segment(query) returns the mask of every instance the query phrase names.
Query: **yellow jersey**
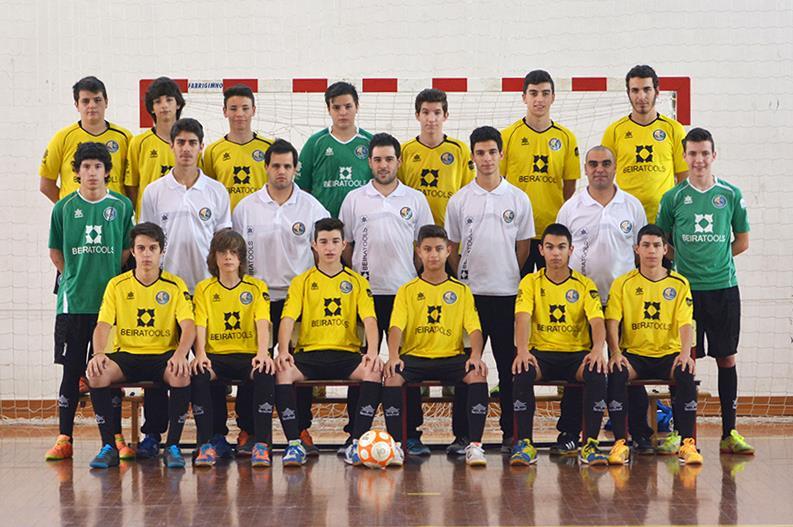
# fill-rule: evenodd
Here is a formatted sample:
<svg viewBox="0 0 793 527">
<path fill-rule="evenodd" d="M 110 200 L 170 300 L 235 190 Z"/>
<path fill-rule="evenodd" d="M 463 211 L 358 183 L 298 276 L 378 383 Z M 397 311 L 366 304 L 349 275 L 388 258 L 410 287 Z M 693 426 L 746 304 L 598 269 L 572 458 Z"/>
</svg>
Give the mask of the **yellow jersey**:
<svg viewBox="0 0 793 527">
<path fill-rule="evenodd" d="M 475 169 L 470 154 L 470 150 L 462 141 L 444 136 L 443 142 L 438 146 L 431 148 L 421 143 L 418 136 L 402 145 L 402 162 L 398 171 L 398 178 L 406 185 L 422 192 L 427 199 L 436 225 L 443 225 L 448 201 L 454 193 L 474 179 Z"/>
<path fill-rule="evenodd" d="M 97 322 L 104 322 L 116 327 L 114 351 L 121 351 L 137 354 L 160 354 L 177 349 L 179 338 L 178 323 L 187 320 L 194 320 L 192 303 L 186 286 L 182 279 L 175 275 L 162 271 L 158 279 L 147 287 L 135 278 L 133 269 L 110 280 L 105 290 Z"/>
<path fill-rule="evenodd" d="M 642 275 L 637 268 L 615 279 L 611 287 L 606 312 L 606 318 L 621 322 L 620 348 L 645 357 L 660 357 L 681 352 L 680 327 L 692 324 L 693 314 L 693 303 L 689 283 L 685 277 L 673 271 L 661 280 L 652 281 Z"/>
<path fill-rule="evenodd" d="M 590 351 L 592 344 L 589 328 L 589 321 L 598 318 L 603 318 L 603 311 L 600 298 L 596 284 L 589 278 L 573 270 L 568 278 L 559 284 L 555 283 L 546 276 L 546 268 L 541 269 L 524 277 L 520 283 L 516 300 L 515 313 L 528 313 L 531 317 L 529 348 L 541 351 L 570 352 Z"/>
<path fill-rule="evenodd" d="M 129 148 L 127 168 L 124 180 L 125 185 L 131 187 L 137 187 L 138 191 L 135 205 L 136 211 L 136 217 L 140 218 L 140 212 L 144 191 L 147 186 L 170 172 L 176 162 L 171 145 L 156 134 L 156 130 L 153 128 L 132 138 Z"/>
<path fill-rule="evenodd" d="M 94 135 L 84 130 L 79 121 L 58 131 L 50 141 L 44 153 L 39 170 L 40 177 L 57 181 L 60 176 L 60 185 L 59 198 L 61 199 L 79 188 L 76 174 L 73 169 L 72 164 L 77 148 L 82 142 L 99 142 L 106 146 L 111 156 L 112 165 L 109 181 L 107 185 L 110 190 L 126 195 L 124 188 L 124 177 L 127 162 L 128 148 L 132 135 L 128 130 L 110 122 L 106 122 L 107 129 L 102 134 Z"/>
<path fill-rule="evenodd" d="M 258 350 L 256 322 L 263 320 L 270 321 L 270 298 L 267 286 L 262 280 L 246 275 L 235 287 L 230 289 L 221 284 L 218 278 L 211 277 L 198 283 L 195 290 L 194 299 L 196 325 L 207 329 L 205 352 L 217 354 L 242 353 L 256 354 Z"/>
<path fill-rule="evenodd" d="M 345 267 L 340 272 L 333 276 L 326 275 L 315 266 L 294 278 L 290 284 L 284 306 L 282 316 L 301 321 L 298 339 L 294 352 L 307 352 L 319 350 L 333 350 L 355 352 L 360 352 L 362 343 L 357 331 L 357 322 L 370 317 L 376 319 L 372 294 L 367 279 Z"/>
<path fill-rule="evenodd" d="M 581 172 L 577 139 L 571 131 L 559 124 L 552 121 L 551 126 L 545 130 L 538 132 L 527 125 L 523 118 L 501 131 L 503 143 L 503 157 L 500 165 L 501 173 L 508 181 L 522 190 L 530 197 L 534 218 L 536 236 L 538 239 L 548 225 L 555 222 L 559 210 L 564 202 L 563 180 L 580 180 Z"/>
<path fill-rule="evenodd" d="M 212 143 L 205 150 L 203 156 L 203 169 L 206 174 L 222 183 L 226 188 L 229 194 L 232 211 L 240 200 L 262 188 L 267 181 L 264 159 L 264 155 L 274 141 L 267 138 L 261 137 L 254 133 L 253 139 L 245 144 L 239 144 L 228 140 L 227 136 Z"/>
</svg>

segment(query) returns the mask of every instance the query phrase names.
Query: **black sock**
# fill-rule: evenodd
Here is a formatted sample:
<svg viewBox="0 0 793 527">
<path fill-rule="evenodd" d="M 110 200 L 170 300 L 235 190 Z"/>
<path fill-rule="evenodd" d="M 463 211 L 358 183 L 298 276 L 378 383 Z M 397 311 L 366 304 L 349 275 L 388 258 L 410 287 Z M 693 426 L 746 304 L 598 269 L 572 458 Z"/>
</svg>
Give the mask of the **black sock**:
<svg viewBox="0 0 793 527">
<path fill-rule="evenodd" d="M 166 446 L 178 445 L 181 437 L 184 425 L 188 415 L 188 407 L 190 402 L 191 392 L 191 387 L 189 386 L 178 388 L 171 387 L 170 392 L 168 408 L 169 424 L 166 442 Z"/>
<path fill-rule="evenodd" d="M 606 409 L 607 385 L 607 376 L 603 373 L 599 373 L 590 369 L 587 364 L 584 368 L 583 374 L 584 384 L 584 411 L 586 431 L 586 437 L 597 440 L 602 422 L 603 413 Z"/>
<path fill-rule="evenodd" d="M 517 440 L 527 439 L 533 442 L 533 422 L 536 404 L 534 390 L 534 384 L 536 376 L 536 370 L 533 365 L 529 365 L 527 371 L 520 373 L 514 377 L 513 384 L 513 411 L 516 423 Z"/>
<path fill-rule="evenodd" d="M 115 388 L 111 390 L 111 399 L 113 407 L 112 423 L 114 434 L 122 434 L 122 410 L 123 394 L 121 389 Z"/>
<path fill-rule="evenodd" d="M 200 446 L 210 441 L 213 435 L 213 417 L 214 411 L 210 372 L 204 371 L 193 376 L 191 380 L 191 395 L 192 411 L 197 430 L 197 445 Z M 225 405 L 225 394 L 222 401 Z"/>
<path fill-rule="evenodd" d="M 304 387 L 296 388 L 296 406 L 298 427 L 300 431 L 310 428 L 312 423 L 313 388 L 309 386 L 310 387 Z"/>
<path fill-rule="evenodd" d="M 488 387 L 487 382 L 479 382 L 468 385 L 468 427 L 469 437 L 471 442 L 481 442 L 487 416 L 489 400 Z"/>
<path fill-rule="evenodd" d="M 58 404 L 59 424 L 59 433 L 71 437 L 73 434 L 74 420 L 79 400 L 79 380 L 82 373 L 81 371 L 64 366 L 62 379 L 59 390 Z"/>
<path fill-rule="evenodd" d="M 91 388 L 90 392 L 92 404 L 96 417 L 96 421 L 99 427 L 103 445 L 109 445 L 115 448 L 115 443 L 112 419 L 113 411 L 111 389 L 106 387 L 104 388 Z"/>
<path fill-rule="evenodd" d="M 628 386 L 626 398 L 628 411 L 628 431 L 633 439 L 641 437 L 648 438 L 652 436 L 653 430 L 648 424 L 648 413 L 649 401 L 646 386 Z"/>
<path fill-rule="evenodd" d="M 680 366 L 677 366 L 673 373 L 676 391 L 673 401 L 673 405 L 675 408 L 676 429 L 683 438 L 689 438 L 693 437 L 695 422 L 697 411 L 697 400 L 696 387 L 693 374 L 687 370 L 684 372 Z"/>
<path fill-rule="evenodd" d="M 452 428 L 455 438 L 466 438 L 469 436 L 467 415 L 468 387 L 465 383 L 460 382 L 454 386 L 454 397 L 452 405 Z"/>
<path fill-rule="evenodd" d="M 722 417 L 722 439 L 728 437 L 730 433 L 736 426 L 737 394 L 737 375 L 736 366 L 728 368 L 718 368 L 718 388 Z"/>
<path fill-rule="evenodd" d="M 266 443 L 272 446 L 272 416 L 274 404 L 275 379 L 273 375 L 257 371 L 253 372 L 253 404 L 252 404 L 254 427 L 254 437 L 256 442 Z"/>
<path fill-rule="evenodd" d="M 560 416 L 557 422 L 557 430 L 573 437 L 580 436 L 581 426 L 583 418 L 583 388 L 576 386 L 565 386 L 563 392 L 562 399 L 560 403 Z"/>
<path fill-rule="evenodd" d="M 293 384 L 275 384 L 275 399 L 282 428 L 287 440 L 291 441 L 299 439 L 300 431 L 298 427 L 297 414 L 297 401 L 296 392 Z"/>
<path fill-rule="evenodd" d="M 608 375 L 608 410 L 612 425 L 612 429 L 615 440 L 623 439 L 627 439 L 627 428 L 626 415 L 628 414 L 626 406 L 631 406 L 625 403 L 628 397 L 628 389 L 627 384 L 629 380 L 629 376 L 627 368 L 623 365 L 622 369 L 616 369 Z"/>
<path fill-rule="evenodd" d="M 382 394 L 383 410 L 385 418 L 386 426 L 388 433 L 393 437 L 396 442 L 403 442 L 402 417 L 403 405 L 402 396 L 403 387 L 392 387 L 386 386 L 382 388 Z"/>
<path fill-rule="evenodd" d="M 228 432 L 227 422 L 228 418 L 227 401 L 227 385 L 221 382 L 210 382 L 207 380 L 209 395 L 208 405 L 206 400 L 199 405 L 203 407 L 212 407 L 212 414 L 211 429 L 208 434 L 210 438 L 215 435 L 225 436 Z M 195 393 L 192 400 L 195 404 Z"/>
<path fill-rule="evenodd" d="M 379 405 L 382 386 L 380 382 L 363 381 L 360 386 L 356 414 L 353 420 L 353 426 L 352 435 L 353 439 L 357 439 L 371 428 L 372 423 L 376 410 Z"/>
</svg>

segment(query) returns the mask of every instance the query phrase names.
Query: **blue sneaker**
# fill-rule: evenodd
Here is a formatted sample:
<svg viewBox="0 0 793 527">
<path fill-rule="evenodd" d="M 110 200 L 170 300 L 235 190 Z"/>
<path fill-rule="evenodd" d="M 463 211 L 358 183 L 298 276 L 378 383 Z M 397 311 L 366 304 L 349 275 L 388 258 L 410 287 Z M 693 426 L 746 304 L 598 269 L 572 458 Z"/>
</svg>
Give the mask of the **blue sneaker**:
<svg viewBox="0 0 793 527">
<path fill-rule="evenodd" d="M 138 443 L 137 452 L 137 459 L 145 459 L 156 458 L 159 453 L 160 436 L 148 434 Z"/>
<path fill-rule="evenodd" d="M 350 445 L 345 449 L 345 454 L 344 459 L 345 463 L 350 465 L 357 466 L 362 464 L 358 452 L 358 440 L 354 439 Z"/>
<path fill-rule="evenodd" d="M 306 463 L 307 454 L 300 440 L 290 441 L 284 452 L 283 459 L 283 466 L 300 466 Z"/>
<path fill-rule="evenodd" d="M 215 434 L 209 442 L 214 449 L 218 459 L 234 459 L 234 453 L 232 445 L 229 443 L 224 435 Z"/>
<path fill-rule="evenodd" d="M 119 465 L 119 455 L 117 450 L 113 446 L 105 444 L 101 449 L 94 459 L 89 464 L 90 468 L 102 469 L 106 469 L 110 467 Z"/>
<path fill-rule="evenodd" d="M 431 451 L 429 447 L 422 443 L 419 438 L 408 438 L 406 444 L 406 449 L 408 454 L 414 456 L 427 456 L 431 455 Z"/>
<path fill-rule="evenodd" d="M 163 455 L 163 459 L 165 464 L 167 468 L 175 469 L 176 468 L 184 468 L 186 464 L 181 452 L 177 445 L 172 445 L 164 449 Z"/>
<path fill-rule="evenodd" d="M 594 466 L 597 465 L 608 465 L 608 457 L 599 450 L 598 441 L 592 438 L 589 438 L 586 444 L 581 448 L 579 456 L 579 461 L 583 464 Z"/>
<path fill-rule="evenodd" d="M 211 443 L 206 443 L 201 445 L 198 451 L 198 454 L 194 460 L 194 465 L 198 467 L 209 467 L 214 466 L 218 457 L 216 452 Z"/>
<path fill-rule="evenodd" d="M 513 449 L 510 459 L 510 465 L 515 466 L 520 466 L 522 465 L 527 466 L 536 463 L 538 459 L 538 454 L 536 448 L 534 447 L 529 439 L 520 439 Z"/>
</svg>

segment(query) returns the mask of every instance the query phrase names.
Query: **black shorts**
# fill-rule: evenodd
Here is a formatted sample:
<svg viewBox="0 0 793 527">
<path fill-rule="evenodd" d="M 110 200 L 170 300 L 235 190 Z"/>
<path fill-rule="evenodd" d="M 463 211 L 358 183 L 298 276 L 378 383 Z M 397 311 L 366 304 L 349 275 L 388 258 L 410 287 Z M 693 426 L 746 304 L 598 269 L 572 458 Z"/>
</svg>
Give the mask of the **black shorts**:
<svg viewBox="0 0 793 527">
<path fill-rule="evenodd" d="M 707 291 L 692 291 L 694 318 L 696 322 L 696 341 L 697 357 L 705 357 L 706 355 L 716 358 L 731 356 L 737 353 L 740 333 L 741 304 L 739 288 L 735 286 L 730 288 Z"/>
<path fill-rule="evenodd" d="M 270 304 L 270 312 L 272 337 L 272 343 L 273 345 L 270 349 L 271 354 L 278 341 L 278 337 L 283 310 L 285 303 L 285 299 L 280 300 L 273 300 Z"/>
<path fill-rule="evenodd" d="M 408 384 L 431 380 L 439 381 L 447 385 L 454 385 L 460 383 L 467 374 L 465 363 L 469 358 L 468 354 L 461 354 L 452 357 L 436 358 L 432 358 L 418 357 L 410 355 L 403 355 L 400 357 L 404 363 L 404 368 L 397 373 L 401 375 Z"/>
<path fill-rule="evenodd" d="M 648 379 L 671 379 L 672 375 L 672 365 L 678 353 L 674 353 L 661 357 L 649 357 L 625 351 L 624 355 L 637 374 L 637 380 Z"/>
<path fill-rule="evenodd" d="M 318 350 L 316 351 L 294 353 L 294 359 L 295 365 L 307 380 L 344 380 L 349 379 L 352 374 L 362 361 L 362 354 L 355 352 L 342 351 L 334 350 Z"/>
<path fill-rule="evenodd" d="M 573 383 L 577 382 L 576 375 L 581 364 L 584 358 L 589 352 L 585 351 L 573 352 L 564 352 L 542 351 L 534 349 L 530 351 L 536 359 L 538 363 L 542 380 L 549 381 L 564 381 Z"/>
<path fill-rule="evenodd" d="M 250 381 L 252 368 L 251 362 L 255 354 L 249 353 L 232 353 L 228 354 L 208 353 L 207 355 L 212 364 L 212 368 L 218 379 L 225 382 L 232 381 Z"/>
<path fill-rule="evenodd" d="M 56 316 L 54 335 L 54 363 L 84 370 L 93 353 L 92 338 L 97 321 L 97 314 L 60 314 Z"/>
<path fill-rule="evenodd" d="M 139 382 L 144 381 L 163 382 L 164 374 L 167 368 L 167 362 L 173 355 L 174 351 L 170 351 L 160 354 L 135 354 L 122 351 L 109 353 L 108 352 L 107 357 L 118 365 L 124 375 L 126 382 Z"/>
</svg>

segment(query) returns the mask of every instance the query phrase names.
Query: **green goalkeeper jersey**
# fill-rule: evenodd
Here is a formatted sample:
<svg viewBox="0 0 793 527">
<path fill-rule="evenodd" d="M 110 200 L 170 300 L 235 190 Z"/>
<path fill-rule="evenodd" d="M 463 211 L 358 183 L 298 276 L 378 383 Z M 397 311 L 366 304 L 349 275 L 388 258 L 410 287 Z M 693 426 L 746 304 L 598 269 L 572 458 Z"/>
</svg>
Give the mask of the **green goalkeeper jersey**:
<svg viewBox="0 0 793 527">
<path fill-rule="evenodd" d="M 330 127 L 320 131 L 310 137 L 300 152 L 298 170 L 295 181 L 299 187 L 313 195 L 330 213 L 332 217 L 337 218 L 344 198 L 351 191 L 366 184 L 372 177 L 368 163 L 369 145 L 372 135 L 363 129 L 358 129 L 355 135 L 346 142 L 341 142 L 330 133 Z"/>
</svg>

